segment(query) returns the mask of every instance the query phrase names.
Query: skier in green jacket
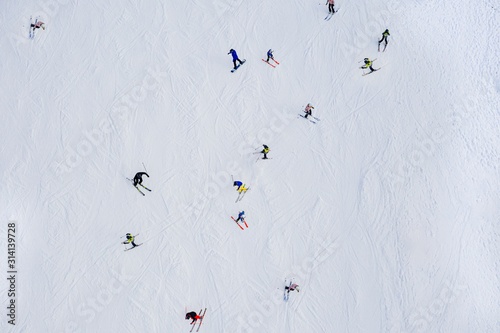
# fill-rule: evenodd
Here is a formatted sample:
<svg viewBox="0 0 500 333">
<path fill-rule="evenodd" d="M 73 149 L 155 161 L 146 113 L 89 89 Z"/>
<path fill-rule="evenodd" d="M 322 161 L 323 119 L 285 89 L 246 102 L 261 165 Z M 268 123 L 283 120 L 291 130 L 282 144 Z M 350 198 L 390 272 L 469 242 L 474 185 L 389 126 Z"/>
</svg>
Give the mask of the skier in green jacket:
<svg viewBox="0 0 500 333">
<path fill-rule="evenodd" d="M 260 152 L 264 155 L 263 158 L 264 159 L 268 159 L 267 154 L 268 154 L 270 150 L 268 146 L 267 145 L 263 145 L 264 149 Z"/>
<path fill-rule="evenodd" d="M 122 243 L 125 244 L 132 244 L 132 248 L 136 247 L 138 245 L 134 243 L 134 241 L 135 237 L 129 233 L 126 234 L 126 240 Z"/>
<path fill-rule="evenodd" d="M 372 67 L 373 63 L 373 61 L 368 58 L 364 58 L 364 65 L 359 68 L 364 69 L 368 69 L 368 67 L 371 71 L 365 74 L 369 74 L 377 70 Z"/>
</svg>

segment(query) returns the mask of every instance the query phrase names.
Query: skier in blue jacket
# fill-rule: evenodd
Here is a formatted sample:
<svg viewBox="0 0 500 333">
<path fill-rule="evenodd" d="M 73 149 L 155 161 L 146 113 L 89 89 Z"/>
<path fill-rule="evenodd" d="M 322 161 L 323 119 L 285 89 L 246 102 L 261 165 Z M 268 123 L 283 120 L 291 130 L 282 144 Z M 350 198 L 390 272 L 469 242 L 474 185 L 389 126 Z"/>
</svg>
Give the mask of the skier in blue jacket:
<svg viewBox="0 0 500 333">
<path fill-rule="evenodd" d="M 246 212 L 243 211 L 239 212 L 238 217 L 236 221 L 236 222 L 243 221 L 244 221 L 245 217 L 245 213 Z"/>
<path fill-rule="evenodd" d="M 267 53 L 267 58 L 266 62 L 269 62 L 269 58 L 270 59 L 274 60 L 273 52 L 275 52 L 271 49 L 269 49 Z"/>
<path fill-rule="evenodd" d="M 233 49 L 232 49 L 227 53 L 229 54 L 233 55 L 232 56 L 234 67 L 234 69 L 238 69 L 237 68 L 236 62 L 238 61 L 241 66 L 243 63 L 239 58 L 235 50 Z"/>
</svg>

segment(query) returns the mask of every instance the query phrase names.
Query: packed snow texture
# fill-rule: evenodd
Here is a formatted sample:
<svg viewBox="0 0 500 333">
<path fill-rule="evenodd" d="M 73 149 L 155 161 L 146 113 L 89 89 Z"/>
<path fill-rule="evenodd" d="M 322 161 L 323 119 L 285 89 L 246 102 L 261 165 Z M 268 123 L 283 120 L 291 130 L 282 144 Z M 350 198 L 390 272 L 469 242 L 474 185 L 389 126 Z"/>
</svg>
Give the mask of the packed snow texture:
<svg viewBox="0 0 500 333">
<path fill-rule="evenodd" d="M 496 1 L 335 1 L 339 12 L 326 22 L 327 9 L 323 1 L 265 1 L 222 0 L 105 2 L 56 0 L 46 1 L 3 2 L 0 16 L 2 141 L 0 206 L 2 215 L 0 266 L 5 277 L 0 285 L 4 312 L 0 325 L 1 332 L 189 332 L 185 312 L 208 308 L 200 333 L 418 332 L 500 332 L 500 171 L 499 97 L 500 7 Z M 16 326 L 7 323 L 7 222 L 16 222 L 17 269 Z M 153 191 L 143 196 L 126 180 L 145 167 L 150 176 L 143 183 Z M 28 39 L 29 16 L 45 21 L 47 30 L 37 30 L 34 40 Z M 292 292 L 288 302 L 282 301 L 285 277 L 301 285 L 300 293 Z M 239 204 L 231 176 L 251 187 Z M 230 217 L 245 209 L 249 228 L 241 231 Z M 299 117 L 306 103 L 313 104 L 317 125 Z M 362 77 L 361 59 L 373 59 L 378 72 Z M 126 253 L 122 243 L 129 231 L 142 246 Z M 248 62 L 232 74 L 231 47 Z M 387 27 L 391 34 L 386 52 L 377 52 L 377 41 Z M 261 61 L 271 47 L 280 64 L 273 68 Z M 263 143 L 270 147 L 269 160 L 257 160 Z"/>
</svg>

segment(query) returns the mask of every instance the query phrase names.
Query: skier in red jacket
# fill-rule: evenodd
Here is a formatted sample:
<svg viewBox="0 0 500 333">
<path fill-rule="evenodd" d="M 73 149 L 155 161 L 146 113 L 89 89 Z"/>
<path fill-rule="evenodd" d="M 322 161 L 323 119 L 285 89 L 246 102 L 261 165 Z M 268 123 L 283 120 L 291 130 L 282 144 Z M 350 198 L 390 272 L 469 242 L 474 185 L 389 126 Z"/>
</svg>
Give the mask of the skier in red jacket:
<svg viewBox="0 0 500 333">
<path fill-rule="evenodd" d="M 288 294 L 291 291 L 295 291 L 296 289 L 298 293 L 299 291 L 300 293 L 299 288 L 298 284 L 294 284 L 296 283 L 293 284 L 285 287 L 285 291 L 286 289 Z"/>
<path fill-rule="evenodd" d="M 33 24 L 32 22 L 31 27 L 32 28 L 34 32 L 35 30 L 36 29 L 43 28 L 41 29 L 45 30 L 45 23 L 41 21 L 37 21 L 37 22 Z"/>
</svg>

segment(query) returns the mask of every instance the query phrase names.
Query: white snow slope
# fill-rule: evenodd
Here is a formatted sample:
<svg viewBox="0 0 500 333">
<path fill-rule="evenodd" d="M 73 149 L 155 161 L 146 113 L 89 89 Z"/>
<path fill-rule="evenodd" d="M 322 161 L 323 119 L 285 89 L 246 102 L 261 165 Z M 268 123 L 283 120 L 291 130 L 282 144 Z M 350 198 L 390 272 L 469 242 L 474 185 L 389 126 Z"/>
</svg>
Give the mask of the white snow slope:
<svg viewBox="0 0 500 333">
<path fill-rule="evenodd" d="M 245 1 L 241 0 L 191 1 L 51 1 L 4 1 L 1 5 L 0 63 L 1 213 L 0 253 L 2 309 L 0 332 L 189 332 L 185 312 L 209 308 L 200 333 L 425 332 L 500 332 L 500 171 L 499 97 L 500 9 L 496 1 L 337 1 L 338 12 L 327 22 L 324 1 Z M 16 223 L 16 298 L 8 297 L 7 223 Z M 125 179 L 144 169 L 143 162 L 150 176 L 143 183 L 153 190 L 143 197 Z M 282 298 L 284 278 L 293 278 L 302 288 L 285 303 Z M 39 16 L 48 29 L 37 31 L 34 40 L 27 39 L 30 15 Z M 315 106 L 313 115 L 321 119 L 316 125 L 297 116 L 308 101 Z M 239 204 L 231 175 L 252 187 Z M 363 77 L 359 61 L 368 56 L 381 71 Z M 123 237 L 130 231 L 143 246 L 124 253 Z M 242 232 L 229 217 L 245 209 L 249 228 Z M 392 32 L 386 52 L 377 53 L 377 41 L 386 27 Z M 231 74 L 230 47 L 248 62 Z M 272 159 L 262 162 L 253 152 L 264 144 L 270 145 Z M 280 65 L 273 69 L 260 60 L 271 47 Z M 16 303 L 15 327 L 9 323 L 6 308 L 12 298 Z"/>
</svg>

